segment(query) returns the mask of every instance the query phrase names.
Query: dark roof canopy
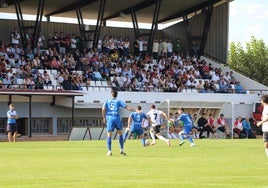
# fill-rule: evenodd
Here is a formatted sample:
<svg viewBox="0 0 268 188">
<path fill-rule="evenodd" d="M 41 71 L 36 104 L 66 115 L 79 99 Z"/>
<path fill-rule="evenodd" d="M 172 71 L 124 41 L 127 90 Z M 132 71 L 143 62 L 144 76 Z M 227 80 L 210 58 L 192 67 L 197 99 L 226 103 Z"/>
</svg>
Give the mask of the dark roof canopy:
<svg viewBox="0 0 268 188">
<path fill-rule="evenodd" d="M 154 13 L 155 5 L 158 0 L 106 0 L 103 19 L 105 20 L 120 21 L 131 21 L 131 11 L 135 11 L 137 16 L 138 22 L 147 23 L 152 23 L 153 13 Z M 47 16 L 68 17 L 72 18 L 76 18 L 76 8 L 80 7 L 83 14 L 83 19 L 91 19 L 96 20 L 98 17 L 98 12 L 101 0 L 45 0 L 44 3 L 45 6 L 43 15 Z M 161 0 L 161 4 L 159 18 L 159 22 L 167 22 L 181 17 L 182 15 L 187 14 L 194 13 L 209 5 L 212 2 L 214 5 L 223 3 L 228 0 Z M 27 14 L 36 15 L 39 0 L 17 0 L 20 4 L 22 13 Z M 15 0 L 1 0 L 0 11 L 8 13 L 16 13 L 14 4 Z M 5 3 L 3 6 L 3 1 Z"/>
</svg>

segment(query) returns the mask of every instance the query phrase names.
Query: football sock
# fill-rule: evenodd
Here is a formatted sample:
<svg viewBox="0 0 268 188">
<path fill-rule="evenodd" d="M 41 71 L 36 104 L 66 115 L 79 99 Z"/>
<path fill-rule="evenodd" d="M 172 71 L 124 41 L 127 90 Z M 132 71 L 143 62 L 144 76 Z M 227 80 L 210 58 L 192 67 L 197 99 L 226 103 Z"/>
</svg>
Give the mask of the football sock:
<svg viewBox="0 0 268 188">
<path fill-rule="evenodd" d="M 158 137 L 158 139 L 165 141 L 166 141 L 168 140 L 161 135 L 160 135 L 156 137 Z"/>
<path fill-rule="evenodd" d="M 191 136 L 187 136 L 188 141 L 191 143 L 193 143 L 193 140 Z"/>
<path fill-rule="evenodd" d="M 141 141 L 142 141 L 142 145 L 145 146 L 145 138 L 142 138 Z"/>
<path fill-rule="evenodd" d="M 173 133 L 171 134 L 174 139 L 177 139 L 177 136 Z"/>
<path fill-rule="evenodd" d="M 181 141 L 184 140 L 184 135 L 183 134 L 179 134 L 179 137 Z"/>
<path fill-rule="evenodd" d="M 265 149 L 266 153 L 266 154 L 268 158 L 268 148 Z"/>
<path fill-rule="evenodd" d="M 127 130 L 126 132 L 124 132 L 123 139 L 124 143 L 127 138 L 129 133 Z"/>
<path fill-rule="evenodd" d="M 123 136 L 121 135 L 119 135 L 119 139 L 120 151 L 123 151 L 123 147 L 124 143 L 123 140 Z"/>
<path fill-rule="evenodd" d="M 153 141 L 154 144 L 155 142 L 155 134 L 151 131 L 150 130 L 150 134 Z"/>
<path fill-rule="evenodd" d="M 107 137 L 107 147 L 110 152 L 111 150 L 111 145 L 112 141 L 111 143 L 111 137 Z"/>
</svg>

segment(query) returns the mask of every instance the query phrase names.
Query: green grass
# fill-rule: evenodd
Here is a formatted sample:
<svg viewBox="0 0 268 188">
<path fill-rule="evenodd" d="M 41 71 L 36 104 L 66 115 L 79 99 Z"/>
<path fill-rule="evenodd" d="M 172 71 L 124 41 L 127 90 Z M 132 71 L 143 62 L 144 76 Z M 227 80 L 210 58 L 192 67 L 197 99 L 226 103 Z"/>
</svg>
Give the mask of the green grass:
<svg viewBox="0 0 268 188">
<path fill-rule="evenodd" d="M 248 187 L 268 187 L 267 174 L 268 160 L 264 152 L 262 139 L 245 139 L 241 140 L 237 139 L 234 140 L 214 139 L 208 140 L 204 139 L 200 140 L 196 140 L 197 146 L 190 149 L 188 141 L 182 146 L 178 148 L 178 140 L 172 140 L 172 146 L 168 147 L 164 142 L 158 140 L 157 145 L 143 148 L 139 140 L 128 140 L 125 147 L 128 157 L 120 156 L 119 151 L 118 141 L 113 141 L 113 156 L 110 157 L 106 156 L 106 141 L 66 141 L 44 142 L 20 142 L 14 143 L 0 142 L 0 187 L 12 187 L 27 188 L 36 187 L 40 188 L 45 187 L 53 188 L 70 187 L 84 188 L 93 187 L 136 187 L 140 188 L 145 187 L 188 187 L 214 187 L 239 187 L 243 188 Z"/>
</svg>

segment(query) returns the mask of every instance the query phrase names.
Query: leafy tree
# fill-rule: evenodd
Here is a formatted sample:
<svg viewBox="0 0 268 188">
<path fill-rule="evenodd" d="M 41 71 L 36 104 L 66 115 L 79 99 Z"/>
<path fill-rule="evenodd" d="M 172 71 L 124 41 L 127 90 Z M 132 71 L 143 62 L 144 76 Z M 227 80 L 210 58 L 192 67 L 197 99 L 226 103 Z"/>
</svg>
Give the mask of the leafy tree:
<svg viewBox="0 0 268 188">
<path fill-rule="evenodd" d="M 267 86 L 268 86 L 268 49 L 262 39 L 259 40 L 252 36 L 251 41 L 246 43 L 245 50 L 239 41 L 238 43 L 231 42 L 230 47 L 230 49 L 228 59 L 228 65 L 232 68 L 238 72 L 247 76 Z"/>
</svg>

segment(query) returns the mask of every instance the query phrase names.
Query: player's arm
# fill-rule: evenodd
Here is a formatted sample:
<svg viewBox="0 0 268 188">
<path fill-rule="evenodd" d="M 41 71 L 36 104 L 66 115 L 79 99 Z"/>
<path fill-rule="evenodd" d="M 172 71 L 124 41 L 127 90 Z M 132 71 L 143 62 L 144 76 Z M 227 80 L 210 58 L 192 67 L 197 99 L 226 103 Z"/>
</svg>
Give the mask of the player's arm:
<svg viewBox="0 0 268 188">
<path fill-rule="evenodd" d="M 11 113 L 7 113 L 7 117 L 11 119 L 18 119 L 18 115 L 11 115 Z"/>
<path fill-rule="evenodd" d="M 132 119 L 131 114 L 128 119 L 128 125 L 127 130 L 129 130 L 132 123 Z"/>
<path fill-rule="evenodd" d="M 104 107 L 103 106 L 102 111 L 103 123 L 106 123 L 106 108 Z"/>
<path fill-rule="evenodd" d="M 264 115 L 266 116 L 263 116 L 261 121 L 257 122 L 257 126 L 261 126 L 263 123 L 268 121 L 268 115 Z"/>
<path fill-rule="evenodd" d="M 173 125 L 175 121 L 179 120 L 179 118 L 177 119 L 173 118 L 175 119 L 171 118 L 164 113 L 162 113 L 162 116 L 173 123 Z"/>
<path fill-rule="evenodd" d="M 126 106 L 125 108 L 126 110 L 135 112 L 137 110 L 129 106 Z"/>
</svg>

